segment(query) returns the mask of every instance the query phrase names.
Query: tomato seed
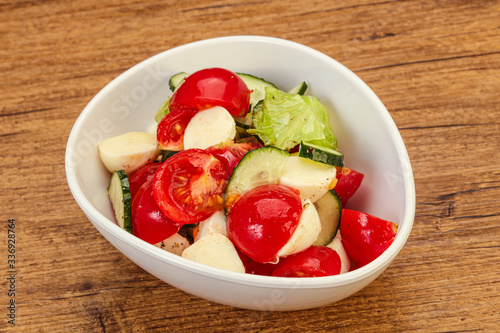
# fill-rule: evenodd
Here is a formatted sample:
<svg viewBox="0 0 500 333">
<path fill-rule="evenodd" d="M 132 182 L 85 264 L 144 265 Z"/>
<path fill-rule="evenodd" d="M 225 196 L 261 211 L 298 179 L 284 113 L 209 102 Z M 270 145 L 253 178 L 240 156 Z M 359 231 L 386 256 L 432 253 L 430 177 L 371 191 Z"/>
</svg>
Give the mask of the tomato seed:
<svg viewBox="0 0 500 333">
<path fill-rule="evenodd" d="M 216 196 L 216 197 L 218 204 L 223 204 L 223 198 L 219 195 Z"/>
</svg>

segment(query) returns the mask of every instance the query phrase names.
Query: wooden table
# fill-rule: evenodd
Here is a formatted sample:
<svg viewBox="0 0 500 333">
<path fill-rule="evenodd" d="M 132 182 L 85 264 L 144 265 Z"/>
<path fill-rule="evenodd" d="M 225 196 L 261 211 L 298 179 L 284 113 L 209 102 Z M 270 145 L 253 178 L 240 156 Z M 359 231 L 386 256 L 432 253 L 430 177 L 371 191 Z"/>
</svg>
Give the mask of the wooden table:
<svg viewBox="0 0 500 333">
<path fill-rule="evenodd" d="M 0 114 L 1 172 L 1 249 L 0 332 L 99 332 L 244 331 L 251 332 L 298 331 L 378 332 L 423 331 L 435 332 L 500 331 L 500 1 L 309 1 L 188 1 L 2 1 L 0 6 L 1 102 Z M 412 162 L 418 200 L 414 228 L 408 242 L 396 260 L 377 280 L 355 295 L 330 306 L 299 312 L 260 312 L 237 309 L 209 302 L 175 289 L 143 271 L 111 246 L 93 227 L 72 198 L 65 179 L 64 160 L 66 142 L 74 121 L 90 99 L 112 79 L 138 62 L 167 49 L 204 38 L 243 34 L 275 36 L 306 44 L 340 61 L 367 82 L 388 108 L 402 134 Z M 15 265 L 9 268 L 8 228 L 15 231 Z M 14 319 L 15 327 L 7 322 Z"/>
</svg>

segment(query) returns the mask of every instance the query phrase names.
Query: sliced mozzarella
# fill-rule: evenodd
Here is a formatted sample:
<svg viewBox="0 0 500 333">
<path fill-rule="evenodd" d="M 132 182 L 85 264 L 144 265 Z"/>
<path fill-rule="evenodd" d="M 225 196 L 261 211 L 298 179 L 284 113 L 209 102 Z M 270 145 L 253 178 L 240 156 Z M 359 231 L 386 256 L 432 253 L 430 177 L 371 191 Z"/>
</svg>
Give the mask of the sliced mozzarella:
<svg viewBox="0 0 500 333">
<path fill-rule="evenodd" d="M 218 106 L 200 111 L 189 121 L 184 133 L 184 149 L 197 148 L 204 149 L 216 144 L 223 143 L 233 142 L 236 134 L 236 128 L 234 119 L 231 115 L 225 108 Z"/>
<path fill-rule="evenodd" d="M 349 272 L 350 268 L 350 259 L 347 254 L 342 244 L 341 239 L 341 235 L 340 230 L 339 230 L 334 238 L 327 246 L 328 247 L 336 251 L 339 256 L 341 260 L 341 272 L 339 273 L 344 273 Z"/>
<path fill-rule="evenodd" d="M 160 242 L 154 245 L 160 248 L 172 253 L 180 256 L 185 249 L 190 246 L 190 244 L 188 240 L 180 234 L 177 233 Z"/>
<path fill-rule="evenodd" d="M 316 240 L 321 230 L 321 224 L 319 216 L 315 207 L 310 200 L 306 200 L 304 206 L 299 222 L 296 229 L 288 241 L 278 252 L 278 257 L 282 257 L 303 251 L 312 245 Z"/>
<path fill-rule="evenodd" d="M 194 261 L 200 263 L 223 269 L 245 273 L 245 268 L 232 242 L 225 236 L 219 233 L 211 233 L 201 238 L 183 251 L 182 256 L 183 257 Z"/>
<path fill-rule="evenodd" d="M 219 210 L 214 213 L 207 219 L 199 223 L 199 227 L 198 232 L 194 240 L 195 242 L 201 238 L 212 233 L 219 233 L 227 237 L 226 224 L 226 219 L 225 215 L 224 210 Z"/>
<path fill-rule="evenodd" d="M 156 137 L 151 134 L 143 132 L 129 132 L 121 135 L 109 138 L 99 143 L 99 152 L 101 160 L 107 169 L 111 172 L 122 169 L 130 176 L 135 171 L 144 165 L 155 160 L 158 156 L 160 151 L 157 147 Z"/>
<path fill-rule="evenodd" d="M 297 156 L 290 156 L 287 161 L 280 177 L 279 182 L 281 184 L 289 186 L 300 191 L 300 196 L 303 201 L 308 199 L 313 203 L 323 196 L 330 188 L 332 184 L 336 179 L 336 168 L 332 166 Z"/>
</svg>

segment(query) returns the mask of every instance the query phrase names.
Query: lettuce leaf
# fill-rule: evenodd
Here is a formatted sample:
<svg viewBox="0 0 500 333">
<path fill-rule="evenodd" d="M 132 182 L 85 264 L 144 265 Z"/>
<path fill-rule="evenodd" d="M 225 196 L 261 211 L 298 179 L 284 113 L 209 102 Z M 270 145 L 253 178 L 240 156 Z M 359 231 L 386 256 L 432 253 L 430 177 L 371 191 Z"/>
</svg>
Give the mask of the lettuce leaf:
<svg viewBox="0 0 500 333">
<path fill-rule="evenodd" d="M 253 126 L 256 128 L 248 129 L 248 133 L 259 136 L 265 145 L 271 145 L 283 149 L 288 150 L 294 147 L 302 141 L 321 147 L 332 149 L 336 149 L 337 142 L 330 125 L 330 119 L 327 108 L 316 98 L 312 96 L 303 96 L 295 94 L 288 94 L 282 91 L 272 87 L 266 87 L 266 94 L 264 100 L 255 106 L 253 117 Z"/>
</svg>

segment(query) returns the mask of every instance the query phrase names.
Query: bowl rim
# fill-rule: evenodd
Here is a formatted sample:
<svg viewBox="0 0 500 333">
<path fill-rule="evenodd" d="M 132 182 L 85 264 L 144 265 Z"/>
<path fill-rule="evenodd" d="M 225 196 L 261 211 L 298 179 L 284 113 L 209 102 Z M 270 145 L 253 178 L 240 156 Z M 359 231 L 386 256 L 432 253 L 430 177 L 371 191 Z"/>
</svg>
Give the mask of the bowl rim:
<svg viewBox="0 0 500 333">
<path fill-rule="evenodd" d="M 414 179 L 409 157 L 401 135 L 389 112 L 369 86 L 354 73 L 336 60 L 317 50 L 305 45 L 292 41 L 276 37 L 249 35 L 218 37 L 196 41 L 171 48 L 146 59 L 120 74 L 97 93 L 85 107 L 76 120 L 68 137 L 65 155 L 65 169 L 68 186 L 75 200 L 85 214 L 98 230 L 104 229 L 137 250 L 156 259 L 185 270 L 201 275 L 238 284 L 283 289 L 304 289 L 329 287 L 347 285 L 364 279 L 386 268 L 395 258 L 407 241 L 414 223 L 416 200 Z M 388 249 L 372 262 L 356 270 L 338 275 L 321 277 L 305 278 L 273 277 L 234 272 L 198 263 L 163 250 L 140 239 L 124 230 L 97 210 L 87 199 L 78 184 L 75 167 L 71 162 L 74 151 L 70 149 L 76 145 L 77 135 L 93 107 L 108 92 L 120 84 L 123 80 L 169 54 L 188 51 L 190 49 L 215 44 L 240 42 L 273 44 L 295 49 L 326 61 L 341 71 L 357 86 L 376 108 L 390 132 L 396 147 L 398 157 L 404 171 L 405 204 L 406 208 L 404 213 L 402 226 L 398 227 L 398 233 L 394 241 Z"/>
</svg>

